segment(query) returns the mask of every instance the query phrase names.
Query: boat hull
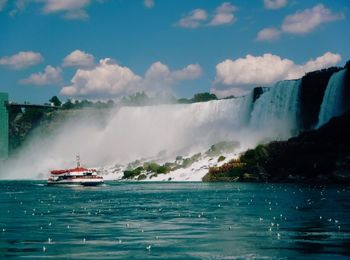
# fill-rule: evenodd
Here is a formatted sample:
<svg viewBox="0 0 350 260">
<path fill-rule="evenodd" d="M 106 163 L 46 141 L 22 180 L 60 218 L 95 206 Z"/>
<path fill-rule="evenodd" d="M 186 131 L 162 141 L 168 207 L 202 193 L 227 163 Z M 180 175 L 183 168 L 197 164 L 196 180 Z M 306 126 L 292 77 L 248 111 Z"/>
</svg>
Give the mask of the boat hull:
<svg viewBox="0 0 350 260">
<path fill-rule="evenodd" d="M 91 186 L 97 186 L 102 184 L 105 182 L 101 179 L 102 180 L 97 180 L 79 179 L 75 179 L 73 180 L 68 180 L 52 181 L 48 181 L 47 184 L 50 185 L 74 185 Z"/>
</svg>

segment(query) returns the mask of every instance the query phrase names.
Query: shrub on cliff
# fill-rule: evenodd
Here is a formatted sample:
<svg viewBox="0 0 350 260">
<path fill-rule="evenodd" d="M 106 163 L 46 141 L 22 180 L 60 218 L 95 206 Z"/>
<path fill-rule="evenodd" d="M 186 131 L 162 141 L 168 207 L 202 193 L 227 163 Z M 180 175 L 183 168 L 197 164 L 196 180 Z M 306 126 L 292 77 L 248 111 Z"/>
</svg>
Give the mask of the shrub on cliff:
<svg viewBox="0 0 350 260">
<path fill-rule="evenodd" d="M 123 178 L 124 179 L 131 179 L 141 174 L 141 173 L 144 169 L 143 167 L 139 167 L 137 168 L 132 170 L 128 170 L 124 171 Z"/>
</svg>

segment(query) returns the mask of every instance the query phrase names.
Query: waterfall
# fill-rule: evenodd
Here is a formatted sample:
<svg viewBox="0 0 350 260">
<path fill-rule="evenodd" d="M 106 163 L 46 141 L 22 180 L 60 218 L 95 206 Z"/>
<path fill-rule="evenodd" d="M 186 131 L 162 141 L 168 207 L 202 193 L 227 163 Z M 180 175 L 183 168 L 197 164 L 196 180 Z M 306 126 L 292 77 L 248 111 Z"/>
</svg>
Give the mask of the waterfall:
<svg viewBox="0 0 350 260">
<path fill-rule="evenodd" d="M 150 160 L 160 158 L 171 161 L 178 155 L 186 156 L 195 153 L 206 151 L 211 145 L 223 141 L 236 141 L 240 143 L 242 151 L 253 147 L 263 141 L 287 138 L 295 133 L 298 108 L 298 97 L 300 80 L 296 81 L 281 81 L 264 93 L 254 102 L 253 92 L 243 97 L 190 104 L 183 104 L 137 107 L 123 107 L 109 111 L 77 111 L 61 110 L 56 116 L 61 119 L 69 118 L 65 121 L 48 127 L 54 128 L 54 132 L 48 136 L 37 135 L 32 138 L 16 157 L 11 158 L 4 170 L 0 174 L 0 178 L 31 178 L 36 177 L 40 174 L 45 177 L 49 169 L 64 168 L 71 167 L 76 154 L 80 153 L 84 164 L 94 167 L 128 163 L 142 158 Z"/>
<path fill-rule="evenodd" d="M 263 93 L 255 103 L 251 116 L 250 124 L 252 128 L 261 131 L 273 128 L 277 138 L 286 138 L 296 133 L 298 128 L 297 124 L 299 108 L 299 93 L 301 80 L 289 80 L 287 81 L 281 81 L 272 86 L 269 91 Z"/>
<path fill-rule="evenodd" d="M 8 171 L 0 174 L 9 178 L 15 178 L 20 173 L 21 178 L 29 178 L 40 173 L 45 174 L 50 169 L 70 167 L 76 153 L 80 153 L 83 161 L 90 166 L 99 166 L 112 165 L 116 163 L 126 164 L 132 161 L 142 158 L 153 158 L 161 154 L 170 160 L 174 159 L 178 155 L 186 155 L 206 151 L 211 145 L 223 141 L 237 141 L 243 144 L 245 140 L 251 140 L 247 135 L 246 129 L 251 110 L 252 94 L 244 97 L 213 101 L 199 103 L 137 107 L 124 107 L 111 111 L 103 120 L 99 114 L 84 116 L 84 113 L 92 113 L 92 111 L 80 111 L 78 116 L 66 122 L 57 129 L 54 134 L 47 137 L 39 136 L 31 140 L 28 146 L 24 147 L 16 159 L 9 163 Z M 61 111 L 62 117 L 71 111 Z"/>
<path fill-rule="evenodd" d="M 342 97 L 343 92 L 346 72 L 346 70 L 344 69 L 340 71 L 333 74 L 330 79 L 327 86 L 323 99 L 319 115 L 318 127 L 322 126 L 329 121 L 332 117 L 341 115 L 344 111 L 343 110 L 343 104 L 342 100 L 343 96 Z"/>
</svg>

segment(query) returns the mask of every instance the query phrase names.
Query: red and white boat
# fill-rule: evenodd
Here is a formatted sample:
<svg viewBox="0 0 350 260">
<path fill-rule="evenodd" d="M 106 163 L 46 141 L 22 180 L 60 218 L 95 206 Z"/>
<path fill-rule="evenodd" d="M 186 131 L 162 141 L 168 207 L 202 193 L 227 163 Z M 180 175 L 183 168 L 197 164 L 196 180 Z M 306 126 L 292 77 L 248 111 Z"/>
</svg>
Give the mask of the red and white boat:
<svg viewBox="0 0 350 260">
<path fill-rule="evenodd" d="M 61 170 L 54 170 L 50 171 L 51 175 L 48 179 L 48 185 L 66 184 L 64 185 L 70 184 L 88 186 L 94 186 L 99 185 L 104 183 L 103 177 L 98 175 L 96 170 L 94 169 L 88 169 L 80 166 L 80 158 L 81 157 L 77 156 L 77 164 L 76 168 Z"/>
</svg>

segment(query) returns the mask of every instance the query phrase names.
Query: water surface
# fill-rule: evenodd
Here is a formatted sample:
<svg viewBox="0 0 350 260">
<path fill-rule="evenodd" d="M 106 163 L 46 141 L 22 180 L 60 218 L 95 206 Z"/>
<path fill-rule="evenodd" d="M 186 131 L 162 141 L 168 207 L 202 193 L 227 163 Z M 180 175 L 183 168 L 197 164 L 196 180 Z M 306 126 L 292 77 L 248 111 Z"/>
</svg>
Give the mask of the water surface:
<svg viewBox="0 0 350 260">
<path fill-rule="evenodd" d="M 49 187 L 38 181 L 0 181 L 0 259 L 13 257 L 17 258 L 86 259 L 265 259 L 295 258 L 326 259 L 331 257 L 344 258 L 350 256 L 350 203 L 349 188 L 341 186 L 310 186 L 290 184 L 194 183 L 119 183 L 110 182 L 101 187 Z"/>
</svg>

